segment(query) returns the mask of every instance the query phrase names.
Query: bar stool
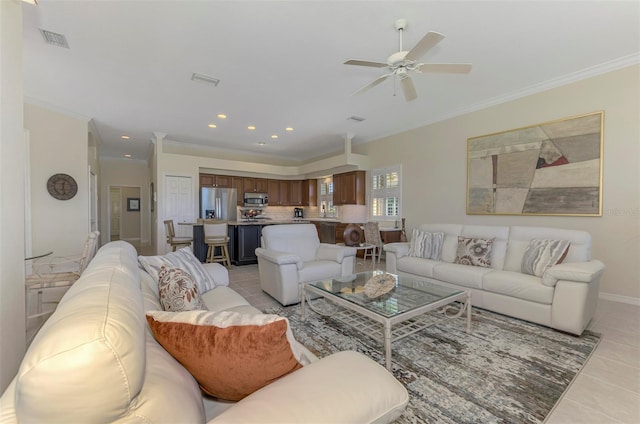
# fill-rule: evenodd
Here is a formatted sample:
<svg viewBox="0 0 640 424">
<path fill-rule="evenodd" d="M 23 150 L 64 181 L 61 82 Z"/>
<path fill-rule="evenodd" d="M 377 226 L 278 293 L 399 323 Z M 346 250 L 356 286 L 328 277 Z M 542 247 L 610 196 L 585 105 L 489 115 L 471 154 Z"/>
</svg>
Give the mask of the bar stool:
<svg viewBox="0 0 640 424">
<path fill-rule="evenodd" d="M 368 222 L 364 224 L 365 241 L 368 243 L 375 246 L 371 254 L 374 264 L 376 260 L 376 251 L 378 255 L 378 262 L 379 264 L 381 259 L 383 248 L 383 243 L 380 236 L 379 227 L 378 222 Z M 364 254 L 364 260 L 367 256 L 367 250 Z"/>
<path fill-rule="evenodd" d="M 173 248 L 171 250 L 175 252 L 177 248 L 187 247 L 191 245 L 193 238 L 191 237 L 176 237 L 175 232 L 173 220 L 165 220 L 164 222 L 166 235 L 167 239 L 167 243 Z"/>
<path fill-rule="evenodd" d="M 230 268 L 231 264 L 228 248 L 229 239 L 228 235 L 227 222 L 220 222 L 222 223 L 208 224 L 203 224 L 205 238 L 205 242 L 208 246 L 207 252 L 206 263 L 220 262 Z M 216 256 L 216 248 L 220 248 L 220 253 Z"/>
</svg>

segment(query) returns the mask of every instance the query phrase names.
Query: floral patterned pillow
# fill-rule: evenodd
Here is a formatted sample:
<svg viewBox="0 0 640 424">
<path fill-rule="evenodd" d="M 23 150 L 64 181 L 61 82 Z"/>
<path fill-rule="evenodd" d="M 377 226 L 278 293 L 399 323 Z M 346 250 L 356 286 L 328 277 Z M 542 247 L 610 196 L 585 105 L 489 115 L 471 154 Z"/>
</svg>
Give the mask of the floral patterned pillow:
<svg viewBox="0 0 640 424">
<path fill-rule="evenodd" d="M 494 238 L 489 239 L 473 238 L 469 238 L 458 236 L 458 244 L 456 257 L 454 263 L 459 264 L 483 267 L 491 267 L 491 254 Z"/>
<path fill-rule="evenodd" d="M 190 274 L 179 268 L 163 265 L 160 269 L 158 276 L 159 295 L 160 301 L 165 311 L 178 312 L 196 310 L 208 310 L 199 293 L 195 282 Z"/>
</svg>

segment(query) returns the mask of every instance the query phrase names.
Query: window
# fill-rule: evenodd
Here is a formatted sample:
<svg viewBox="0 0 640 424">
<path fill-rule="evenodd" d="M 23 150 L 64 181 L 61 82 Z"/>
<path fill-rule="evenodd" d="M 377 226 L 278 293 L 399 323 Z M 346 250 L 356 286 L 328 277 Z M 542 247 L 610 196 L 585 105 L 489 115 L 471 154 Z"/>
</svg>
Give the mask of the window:
<svg viewBox="0 0 640 424">
<path fill-rule="evenodd" d="M 318 179 L 319 194 L 318 197 L 318 204 L 320 208 L 320 212 L 321 216 L 335 216 L 336 209 L 333 203 L 333 182 L 332 177 Z"/>
<path fill-rule="evenodd" d="M 371 175 L 371 215 L 374 220 L 396 220 L 400 218 L 402 214 L 401 201 L 401 165 L 392 167 L 372 170 Z"/>
</svg>

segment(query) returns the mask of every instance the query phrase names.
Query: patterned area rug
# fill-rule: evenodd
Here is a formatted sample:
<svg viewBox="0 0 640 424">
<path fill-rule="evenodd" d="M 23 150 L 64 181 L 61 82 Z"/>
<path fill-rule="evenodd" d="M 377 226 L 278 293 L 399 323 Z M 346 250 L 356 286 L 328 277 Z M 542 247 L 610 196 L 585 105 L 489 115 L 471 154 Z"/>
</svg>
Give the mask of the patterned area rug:
<svg viewBox="0 0 640 424">
<path fill-rule="evenodd" d="M 472 334 L 465 333 L 465 318 L 444 321 L 392 344 L 393 374 L 409 391 L 410 401 L 406 411 L 396 422 L 408 423 L 541 423 L 554 407 L 600 341 L 600 335 L 586 330 L 580 338 L 533 324 L 480 309 L 474 309 L 472 316 Z M 278 314 L 288 318 L 296 339 L 320 357 L 342 350 L 355 350 L 365 354 L 384 366 L 383 344 L 332 318 L 319 315 L 307 308 L 306 321 L 300 322 L 299 305 L 290 307 L 271 309 L 265 312 Z M 331 309 L 324 299 L 312 300 L 317 309 Z"/>
</svg>

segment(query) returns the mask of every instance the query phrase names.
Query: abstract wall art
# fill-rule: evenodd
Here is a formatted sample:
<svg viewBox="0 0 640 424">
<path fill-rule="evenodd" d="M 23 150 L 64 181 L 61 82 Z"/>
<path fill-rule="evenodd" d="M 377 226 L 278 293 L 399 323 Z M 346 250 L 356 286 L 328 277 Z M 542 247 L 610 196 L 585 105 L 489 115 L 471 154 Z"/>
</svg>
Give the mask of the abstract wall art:
<svg viewBox="0 0 640 424">
<path fill-rule="evenodd" d="M 603 111 L 549 122 L 518 129 L 470 138 L 467 143 L 467 214 L 602 216 Z"/>
</svg>

